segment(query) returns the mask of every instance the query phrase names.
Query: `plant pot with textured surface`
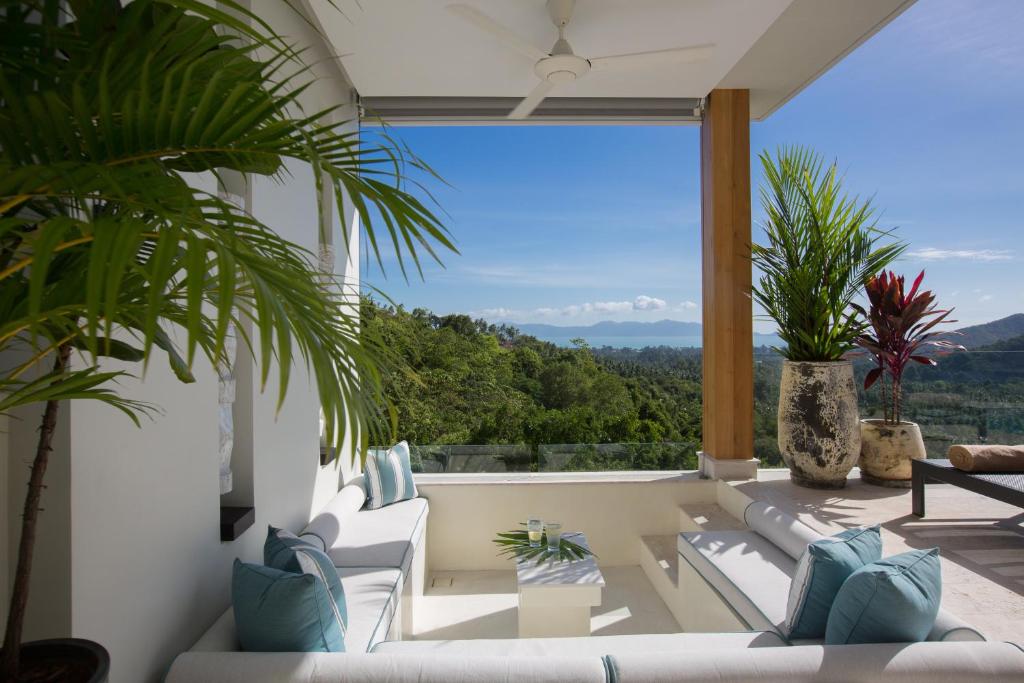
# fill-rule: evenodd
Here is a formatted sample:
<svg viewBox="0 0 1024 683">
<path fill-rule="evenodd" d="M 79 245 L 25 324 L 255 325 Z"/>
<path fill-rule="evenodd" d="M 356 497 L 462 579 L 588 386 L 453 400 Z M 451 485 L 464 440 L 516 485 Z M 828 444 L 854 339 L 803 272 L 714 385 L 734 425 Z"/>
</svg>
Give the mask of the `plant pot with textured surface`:
<svg viewBox="0 0 1024 683">
<path fill-rule="evenodd" d="M 815 488 L 843 488 L 847 475 L 856 463 L 861 451 L 861 441 L 856 390 L 851 362 L 846 360 L 823 362 L 796 362 L 786 360 L 783 365 L 778 414 L 778 445 L 795 484 Z"/>
<path fill-rule="evenodd" d="M 926 450 L 919 426 L 912 422 L 888 423 L 881 419 L 867 419 L 860 422 L 861 436 L 861 452 L 860 461 L 861 477 L 865 482 L 877 485 L 898 488 L 909 488 L 911 483 L 911 461 L 926 458 Z"/>
<path fill-rule="evenodd" d="M 20 660 L 19 681 L 60 681 L 64 683 L 106 683 L 109 674 L 110 660 L 107 650 L 97 643 L 84 639 L 68 638 L 35 641 L 24 643 L 20 649 Z"/>
</svg>

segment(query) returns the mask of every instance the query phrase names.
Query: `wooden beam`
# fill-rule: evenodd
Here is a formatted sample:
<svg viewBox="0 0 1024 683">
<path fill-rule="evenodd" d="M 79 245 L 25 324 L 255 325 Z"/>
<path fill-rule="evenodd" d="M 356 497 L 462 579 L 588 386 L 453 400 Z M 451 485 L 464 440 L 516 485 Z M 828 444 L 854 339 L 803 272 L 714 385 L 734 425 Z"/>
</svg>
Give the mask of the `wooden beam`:
<svg viewBox="0 0 1024 683">
<path fill-rule="evenodd" d="M 751 194 L 748 90 L 713 90 L 707 99 L 701 130 L 701 183 L 703 322 L 703 451 L 717 460 L 753 458 L 753 337 L 751 289 L 752 267 L 750 256 L 751 232 Z"/>
</svg>

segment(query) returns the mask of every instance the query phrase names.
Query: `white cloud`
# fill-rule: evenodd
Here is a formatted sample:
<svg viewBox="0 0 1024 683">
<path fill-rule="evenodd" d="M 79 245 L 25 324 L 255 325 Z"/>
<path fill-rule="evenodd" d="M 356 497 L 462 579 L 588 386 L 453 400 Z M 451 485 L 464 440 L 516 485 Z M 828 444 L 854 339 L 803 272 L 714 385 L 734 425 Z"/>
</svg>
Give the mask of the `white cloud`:
<svg viewBox="0 0 1024 683">
<path fill-rule="evenodd" d="M 483 309 L 479 311 L 475 311 L 471 314 L 475 317 L 481 317 L 487 319 L 506 319 L 514 316 L 519 312 L 514 309 L 499 307 L 497 308 L 493 308 Z"/>
<path fill-rule="evenodd" d="M 610 302 L 596 302 L 592 304 L 583 304 L 583 307 L 586 312 L 594 311 L 599 312 L 628 312 L 634 309 L 632 302 L 626 301 L 612 301 Z"/>
<path fill-rule="evenodd" d="M 651 310 L 662 310 L 667 308 L 667 303 L 662 299 L 651 297 L 644 295 L 640 295 L 635 300 L 633 304 L 634 310 L 642 311 Z"/>
<path fill-rule="evenodd" d="M 959 249 L 942 249 L 931 247 L 921 249 L 906 253 L 909 257 L 929 261 L 952 260 L 979 261 L 1004 261 L 1013 259 L 1013 252 L 1006 250 L 999 250 L 985 249 L 981 250 Z"/>
<path fill-rule="evenodd" d="M 560 307 L 541 307 L 530 310 L 515 309 L 503 307 L 488 308 L 470 312 L 470 316 L 493 320 L 519 320 L 535 318 L 578 317 L 584 315 L 597 313 L 606 314 L 628 314 L 636 312 L 645 312 L 669 310 L 666 300 L 641 294 L 631 301 L 608 301 L 588 302 Z M 696 308 L 696 304 L 687 300 L 674 310 L 680 310 Z"/>
<path fill-rule="evenodd" d="M 679 308 L 682 309 L 695 309 L 699 306 L 694 301 L 687 300 L 680 303 Z"/>
<path fill-rule="evenodd" d="M 994 296 L 987 294 L 985 295 L 984 295 L 979 298 L 979 302 L 987 302 L 992 300 Z"/>
</svg>

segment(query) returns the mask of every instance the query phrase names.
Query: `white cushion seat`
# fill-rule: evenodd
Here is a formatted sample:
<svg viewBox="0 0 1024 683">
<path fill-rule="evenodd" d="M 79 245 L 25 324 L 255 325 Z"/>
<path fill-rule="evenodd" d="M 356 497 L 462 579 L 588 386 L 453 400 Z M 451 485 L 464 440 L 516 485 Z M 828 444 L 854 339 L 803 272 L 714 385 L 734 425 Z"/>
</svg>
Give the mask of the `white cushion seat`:
<svg viewBox="0 0 1024 683">
<path fill-rule="evenodd" d="M 345 592 L 348 615 L 348 625 L 345 640 L 346 652 L 354 653 L 369 652 L 377 643 L 386 640 L 401 597 L 402 575 L 398 568 L 342 567 L 338 571 Z"/>
<path fill-rule="evenodd" d="M 443 655 L 462 657 L 495 656 L 524 657 L 532 656 L 547 657 L 599 657 L 611 654 L 640 654 L 645 653 L 743 649 L 751 647 L 776 647 L 787 645 L 777 634 L 770 632 L 739 632 L 735 633 L 683 633 L 551 638 L 456 640 L 389 641 L 378 643 L 371 651 L 376 654 Z"/>
<path fill-rule="evenodd" d="M 313 535 L 320 539 L 325 551 L 336 567 L 387 567 L 400 569 L 407 576 L 409 572 L 414 552 L 421 541 L 426 524 L 429 507 L 425 498 L 416 498 L 396 503 L 374 510 L 363 509 L 341 516 L 329 532 L 325 531 L 326 525 L 319 517 L 310 524 L 303 536 L 308 539 Z"/>
<path fill-rule="evenodd" d="M 794 560 L 770 541 L 753 531 L 710 531 L 706 532 L 687 532 L 680 534 L 678 544 L 679 555 L 694 568 L 723 598 L 751 629 L 758 631 L 774 631 L 783 636 L 788 595 L 796 564 Z"/>
</svg>

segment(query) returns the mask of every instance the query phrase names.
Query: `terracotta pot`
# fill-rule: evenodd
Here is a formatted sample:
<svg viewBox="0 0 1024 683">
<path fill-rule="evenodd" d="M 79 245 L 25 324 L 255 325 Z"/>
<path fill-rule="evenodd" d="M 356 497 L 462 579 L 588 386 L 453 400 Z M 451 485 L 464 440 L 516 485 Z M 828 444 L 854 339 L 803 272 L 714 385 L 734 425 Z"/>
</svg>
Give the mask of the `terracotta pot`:
<svg viewBox="0 0 1024 683">
<path fill-rule="evenodd" d="M 911 461 L 925 459 L 927 454 L 919 426 L 912 422 L 901 422 L 897 424 L 888 424 L 879 419 L 860 420 L 862 442 L 860 459 L 861 479 L 867 483 L 883 486 L 901 488 L 909 488 L 911 484 Z"/>
<path fill-rule="evenodd" d="M 847 476 L 860 457 L 861 443 L 857 397 L 851 361 L 816 362 L 795 362 L 786 360 L 783 365 L 778 414 L 778 444 L 784 460 L 790 471 L 792 481 L 798 485 L 813 488 L 837 489 L 845 486 Z"/>
<path fill-rule="evenodd" d="M 109 675 L 110 661 L 109 653 L 103 646 L 92 641 L 76 638 L 62 638 L 26 642 L 21 647 L 20 678 L 26 680 L 50 680 L 68 683 L 106 683 Z"/>
</svg>

